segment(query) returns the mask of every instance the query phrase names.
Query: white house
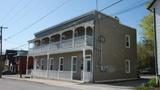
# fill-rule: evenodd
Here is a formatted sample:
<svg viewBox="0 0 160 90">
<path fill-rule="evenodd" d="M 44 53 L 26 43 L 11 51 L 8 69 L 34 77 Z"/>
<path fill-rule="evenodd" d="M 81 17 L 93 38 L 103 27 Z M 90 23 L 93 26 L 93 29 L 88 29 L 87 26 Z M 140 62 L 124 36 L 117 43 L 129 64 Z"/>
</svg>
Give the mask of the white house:
<svg viewBox="0 0 160 90">
<path fill-rule="evenodd" d="M 156 61 L 157 69 L 156 67 L 157 73 L 157 78 L 159 78 L 160 76 L 160 0 L 153 0 L 153 1 L 148 8 L 150 10 L 154 13 L 154 21 L 155 35 L 155 39 L 156 45 L 155 45 L 156 47 L 155 52 L 156 50 L 157 61 L 156 59 L 157 63 Z M 159 80 L 160 82 L 160 79 Z"/>
</svg>

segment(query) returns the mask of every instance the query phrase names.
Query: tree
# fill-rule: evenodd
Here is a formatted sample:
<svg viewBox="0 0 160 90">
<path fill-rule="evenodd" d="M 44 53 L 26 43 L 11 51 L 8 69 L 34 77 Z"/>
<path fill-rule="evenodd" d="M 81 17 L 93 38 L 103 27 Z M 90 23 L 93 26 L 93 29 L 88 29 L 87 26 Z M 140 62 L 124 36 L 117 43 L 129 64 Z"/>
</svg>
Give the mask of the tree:
<svg viewBox="0 0 160 90">
<path fill-rule="evenodd" d="M 1 55 L 0 58 L 0 79 L 2 77 L 2 73 L 4 66 L 5 55 Z"/>
<path fill-rule="evenodd" d="M 154 23 L 153 18 L 153 13 L 149 12 L 146 16 L 144 16 L 140 23 L 141 29 L 142 27 L 143 32 L 142 32 L 144 37 L 146 40 L 150 40 L 153 41 L 153 30 L 154 30 L 153 26 L 154 28 L 153 23 Z"/>
<path fill-rule="evenodd" d="M 153 72 L 155 68 L 154 64 L 155 66 L 154 61 L 154 46 L 153 39 L 154 41 L 153 34 L 154 27 L 153 25 L 154 21 L 153 23 L 153 15 L 150 11 L 146 16 L 144 16 L 140 23 L 140 26 L 142 29 L 143 40 L 144 39 L 141 43 L 138 43 L 137 47 L 138 51 L 137 49 L 139 64 L 139 68 L 143 69 L 147 67 L 150 67 L 152 70 Z"/>
</svg>

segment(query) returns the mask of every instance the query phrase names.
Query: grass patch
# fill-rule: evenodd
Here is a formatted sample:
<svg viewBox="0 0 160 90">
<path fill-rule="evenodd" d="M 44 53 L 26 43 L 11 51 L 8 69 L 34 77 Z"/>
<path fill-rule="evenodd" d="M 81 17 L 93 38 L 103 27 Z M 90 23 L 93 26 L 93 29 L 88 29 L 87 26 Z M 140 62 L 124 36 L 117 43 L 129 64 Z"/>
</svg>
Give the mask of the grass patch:
<svg viewBox="0 0 160 90">
<path fill-rule="evenodd" d="M 160 86 L 159 88 L 157 84 L 156 85 L 156 80 L 155 79 L 151 79 L 150 81 L 143 85 L 135 88 L 134 90 L 160 90 Z"/>
</svg>

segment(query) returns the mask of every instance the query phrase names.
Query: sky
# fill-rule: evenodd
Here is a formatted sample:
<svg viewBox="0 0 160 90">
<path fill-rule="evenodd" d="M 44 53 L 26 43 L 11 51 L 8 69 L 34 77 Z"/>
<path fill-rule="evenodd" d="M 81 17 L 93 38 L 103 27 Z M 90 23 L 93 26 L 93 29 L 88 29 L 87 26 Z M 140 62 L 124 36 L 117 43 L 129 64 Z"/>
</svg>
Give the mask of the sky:
<svg viewBox="0 0 160 90">
<path fill-rule="evenodd" d="M 0 17 L 0 25 L 9 28 L 3 30 L 3 50 L 10 49 L 27 49 L 28 47 L 27 41 L 33 39 L 34 37 L 34 33 L 35 33 L 44 29 L 48 27 L 53 26 L 60 23 L 85 13 L 96 9 L 96 0 L 0 0 L 1 1 L 0 6 L 0 12 L 1 10 Z M 113 6 L 102 11 L 104 13 L 111 16 L 117 16 L 120 20 L 121 23 L 127 25 L 136 29 L 137 33 L 137 42 L 141 40 L 142 38 L 142 30 L 139 25 L 140 21 L 148 12 L 143 4 L 149 0 L 122 0 L 121 2 Z M 118 0 L 97 0 L 98 2 L 98 10 L 100 10 L 110 5 L 115 2 L 120 1 Z M 54 10 L 54 12 L 50 14 L 35 24 L 30 27 L 31 23 L 32 24 L 39 19 L 44 16 L 49 12 L 52 10 Z M 57 9 L 64 1 L 66 3 L 61 7 Z M 123 11 L 127 11 L 128 12 L 123 12 Z"/>
</svg>

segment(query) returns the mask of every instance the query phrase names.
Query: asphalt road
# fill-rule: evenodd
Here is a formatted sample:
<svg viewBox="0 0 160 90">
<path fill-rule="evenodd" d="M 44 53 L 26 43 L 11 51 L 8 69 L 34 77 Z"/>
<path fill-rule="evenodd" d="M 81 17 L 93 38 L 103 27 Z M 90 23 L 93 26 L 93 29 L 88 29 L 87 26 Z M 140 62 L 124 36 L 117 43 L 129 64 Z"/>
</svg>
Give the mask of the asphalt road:
<svg viewBox="0 0 160 90">
<path fill-rule="evenodd" d="M 27 81 L 16 80 L 6 79 L 0 79 L 0 90 L 79 90 L 81 89 L 77 89 L 62 87 L 56 86 L 52 86 L 40 83 L 38 83 Z"/>
</svg>

